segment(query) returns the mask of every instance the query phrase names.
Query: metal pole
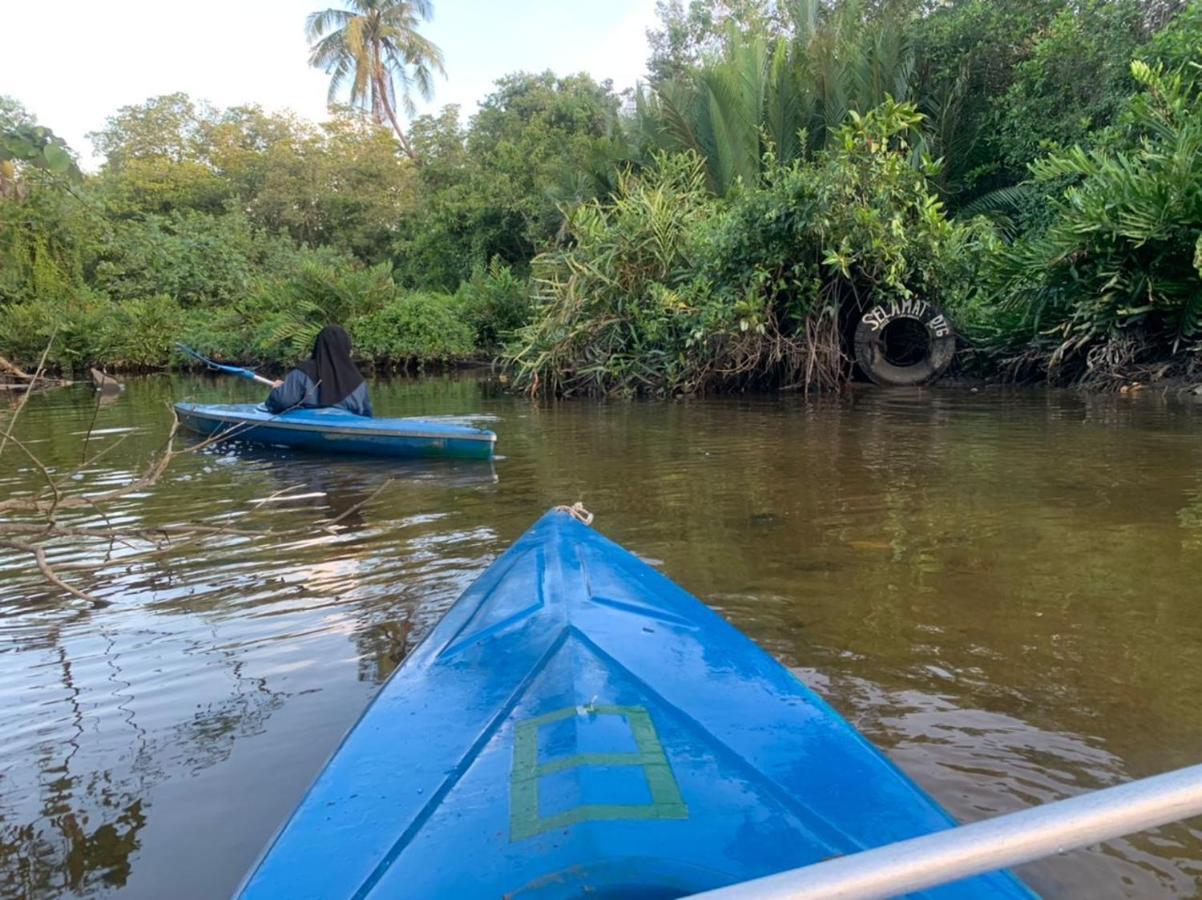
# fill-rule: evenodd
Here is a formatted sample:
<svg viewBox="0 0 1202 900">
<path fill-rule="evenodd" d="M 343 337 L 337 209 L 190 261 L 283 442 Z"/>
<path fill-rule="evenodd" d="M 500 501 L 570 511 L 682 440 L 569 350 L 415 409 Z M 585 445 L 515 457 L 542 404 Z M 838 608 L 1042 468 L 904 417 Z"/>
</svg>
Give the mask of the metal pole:
<svg viewBox="0 0 1202 900">
<path fill-rule="evenodd" d="M 1004 868 L 1202 814 L 1202 765 L 1197 765 L 991 819 L 907 840 L 701 894 L 694 897 L 715 900 L 868 900 L 898 896 Z"/>
</svg>

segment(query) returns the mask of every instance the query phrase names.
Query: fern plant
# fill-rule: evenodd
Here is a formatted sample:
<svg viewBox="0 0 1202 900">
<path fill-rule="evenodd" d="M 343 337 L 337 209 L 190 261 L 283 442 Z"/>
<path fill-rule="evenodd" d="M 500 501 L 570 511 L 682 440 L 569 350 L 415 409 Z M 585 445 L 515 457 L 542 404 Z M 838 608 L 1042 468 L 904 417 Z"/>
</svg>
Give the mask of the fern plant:
<svg viewBox="0 0 1202 900">
<path fill-rule="evenodd" d="M 763 34 L 739 32 L 731 23 L 721 54 L 685 77 L 660 82 L 636 95 L 632 137 L 646 163 L 660 153 L 696 153 L 703 161 L 710 191 L 725 197 L 738 185 L 754 187 L 771 166 L 805 158 L 826 147 L 834 130 L 846 121 L 850 112 L 865 113 L 888 99 L 911 100 L 915 86 L 915 62 L 903 15 L 888 11 L 878 16 L 868 16 L 864 3 L 852 0 L 827 8 L 816 0 L 799 0 L 788 9 L 794 24 L 792 36 L 772 39 Z"/>
<path fill-rule="evenodd" d="M 292 279 L 268 289 L 268 296 L 259 298 L 253 303 L 267 306 L 262 353 L 269 358 L 304 357 L 308 355 L 321 328 L 328 323 L 345 323 L 383 308 L 396 296 L 397 290 L 389 263 L 361 269 L 306 263 Z"/>
<path fill-rule="evenodd" d="M 1202 284 L 1197 259 L 1202 223 L 1202 97 L 1182 70 L 1170 72 L 1136 61 L 1131 72 L 1144 90 L 1130 103 L 1129 120 L 1135 136 L 1129 148 L 1120 152 L 1075 148 L 1040 160 L 1031 166 L 1035 184 L 1070 183 L 1055 204 L 1053 222 L 1043 231 L 1017 241 L 1000 254 L 994 283 L 1003 315 L 1016 313 L 1026 335 L 1024 352 L 1036 352 L 1049 376 L 1060 379 L 1117 376 L 1184 352 L 1187 366 L 1197 360 L 1202 337 Z"/>
</svg>

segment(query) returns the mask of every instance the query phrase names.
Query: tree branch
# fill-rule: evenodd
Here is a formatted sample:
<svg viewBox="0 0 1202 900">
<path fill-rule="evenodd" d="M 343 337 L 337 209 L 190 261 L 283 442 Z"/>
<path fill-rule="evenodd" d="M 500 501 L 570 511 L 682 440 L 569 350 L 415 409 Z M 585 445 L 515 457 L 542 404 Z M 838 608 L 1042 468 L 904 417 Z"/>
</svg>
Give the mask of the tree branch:
<svg viewBox="0 0 1202 900">
<path fill-rule="evenodd" d="M 21 368 L 0 354 L 0 371 L 4 372 L 11 376 L 25 381 L 29 381 L 33 380 L 35 376 L 25 372 Z"/>
<path fill-rule="evenodd" d="M 0 454 L 2 454 L 20 416 L 24 410 L 34 386 L 43 373 L 45 364 L 57 333 L 57 329 L 52 334 L 42 354 L 36 371 L 28 383 L 30 387 L 23 395 L 9 422 L 5 434 L 0 442 Z"/>
<path fill-rule="evenodd" d="M 94 608 L 100 608 L 109 607 L 111 603 L 80 590 L 63 581 L 58 575 L 49 561 L 43 547 L 37 545 L 10 539 L 0 539 L 0 545 L 32 555 L 45 580 L 55 587 L 89 603 Z"/>
<path fill-rule="evenodd" d="M 196 452 L 238 435 L 247 426 L 236 425 L 180 450 L 174 445 L 181 424 L 177 415 L 160 452 L 139 476 L 122 486 L 97 495 L 69 494 L 63 490 L 70 475 L 56 477 L 20 439 L 12 436 L 12 422 L 7 435 L 37 467 L 46 485 L 37 495 L 11 498 L 0 502 L 0 513 L 32 516 L 45 521 L 0 521 L 0 545 L 32 556 L 45 582 L 97 608 L 112 604 L 64 581 L 58 572 L 68 569 L 87 573 L 88 577 L 100 584 L 103 570 L 114 562 L 113 549 L 119 543 L 131 551 L 119 558 L 122 565 L 154 559 L 201 541 L 222 536 L 244 538 L 281 538 L 312 533 L 316 529 L 334 533 L 338 525 L 376 499 L 393 482 L 390 478 L 363 499 L 329 520 L 293 528 L 260 530 L 224 524 L 172 524 L 154 527 L 115 527 L 104 510 L 104 503 L 155 487 L 175 459 L 184 454 Z M 109 550 L 94 561 L 51 564 L 47 555 L 47 544 L 63 537 L 106 542 Z M 105 524 L 60 524 L 56 519 L 60 512 L 87 508 L 103 519 Z M 86 458 L 71 474 L 98 460 L 122 441 L 124 436 L 95 453 L 90 460 Z"/>
</svg>

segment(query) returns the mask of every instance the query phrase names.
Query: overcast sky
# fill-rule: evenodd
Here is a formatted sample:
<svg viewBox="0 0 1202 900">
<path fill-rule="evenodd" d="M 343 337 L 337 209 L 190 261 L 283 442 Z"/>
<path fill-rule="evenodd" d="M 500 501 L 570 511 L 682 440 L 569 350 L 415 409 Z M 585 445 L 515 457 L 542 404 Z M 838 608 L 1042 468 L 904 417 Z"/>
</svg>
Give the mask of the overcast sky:
<svg viewBox="0 0 1202 900">
<path fill-rule="evenodd" d="M 289 109 L 314 120 L 324 116 L 327 85 L 325 74 L 308 67 L 303 27 L 307 13 L 332 4 L 327 0 L 61 0 L 57 4 L 5 3 L 0 40 L 0 93 L 14 96 L 88 161 L 91 148 L 84 135 L 99 128 L 116 108 L 180 90 L 223 107 L 255 102 L 270 110 Z M 433 0 L 435 16 L 423 32 L 444 50 L 448 79 L 438 85 L 431 109 L 458 102 L 469 115 L 497 77 L 512 71 L 588 72 L 598 79 L 611 78 L 618 89 L 631 86 L 641 77 L 647 54 L 645 29 L 654 23 L 655 0 Z"/>
</svg>

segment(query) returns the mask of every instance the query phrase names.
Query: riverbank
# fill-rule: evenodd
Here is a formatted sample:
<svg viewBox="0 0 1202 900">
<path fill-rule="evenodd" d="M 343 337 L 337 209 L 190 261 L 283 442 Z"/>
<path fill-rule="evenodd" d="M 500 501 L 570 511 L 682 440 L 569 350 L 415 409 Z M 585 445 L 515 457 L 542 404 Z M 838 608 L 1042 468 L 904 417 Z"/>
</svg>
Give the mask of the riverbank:
<svg viewBox="0 0 1202 900">
<path fill-rule="evenodd" d="M 96 383 L 101 374 L 123 379 L 151 376 L 206 375 L 207 369 L 184 356 L 171 366 L 106 365 L 96 373 L 49 365 L 36 380 L 34 374 L 10 363 L 11 371 L 6 367 L 4 358 L 0 356 L 0 392 L 20 393 L 35 381 L 43 389 Z M 955 390 L 971 392 L 997 392 L 1018 389 L 1036 390 L 1063 386 L 1032 379 L 1008 378 L 997 372 L 990 375 L 966 373 L 963 366 L 954 361 L 951 372 L 927 384 L 893 387 L 876 385 L 863 378 L 852 378 L 842 383 L 837 390 L 817 392 L 833 394 L 870 394 L 874 391 L 909 392 L 919 395 L 931 390 Z M 477 356 L 453 360 L 360 361 L 361 369 L 373 378 L 448 374 L 457 377 L 488 377 L 500 392 L 523 393 L 514 389 L 511 377 L 497 357 Z M 1158 370 L 1144 370 L 1130 375 L 1112 373 L 1106 378 L 1090 379 L 1068 386 L 1076 392 L 1133 396 L 1142 394 L 1202 399 L 1202 375 L 1191 378 L 1159 375 Z M 746 387 L 731 391 L 694 395 L 675 395 L 680 400 L 729 395 L 770 397 L 775 394 L 812 393 L 804 383 L 775 389 Z M 272 363 L 258 371 L 267 376 L 282 376 L 288 369 L 287 364 Z M 257 367 L 257 360 L 243 358 L 224 361 L 235 365 Z"/>
<path fill-rule="evenodd" d="M 820 3 L 805 22 L 781 15 L 682 27 L 697 52 L 652 59 L 653 76 L 632 105 L 587 76 L 506 76 L 466 124 L 455 109 L 414 121 L 411 158 L 386 130 L 342 110 L 320 125 L 243 106 L 221 111 L 176 93 L 117 110 L 95 138 L 106 159 L 94 175 L 78 171 L 64 143 L 13 100 L 0 98 L 0 354 L 32 367 L 49 343 L 51 365 L 76 370 L 98 363 L 115 370 L 165 366 L 175 339 L 222 360 L 283 367 L 306 353 L 315 330 L 331 320 L 348 326 L 365 361 L 447 363 L 498 353 L 518 390 L 556 396 L 673 396 L 781 388 L 834 389 L 853 377 L 850 330 L 876 307 L 929 303 L 969 342 L 981 376 L 1111 388 L 1202 374 L 1202 172 L 1195 162 L 1202 115 L 1198 59 L 1202 4 L 1072 3 L 1050 0 L 1029 7 L 971 2 L 924 6 Z"/>
</svg>

